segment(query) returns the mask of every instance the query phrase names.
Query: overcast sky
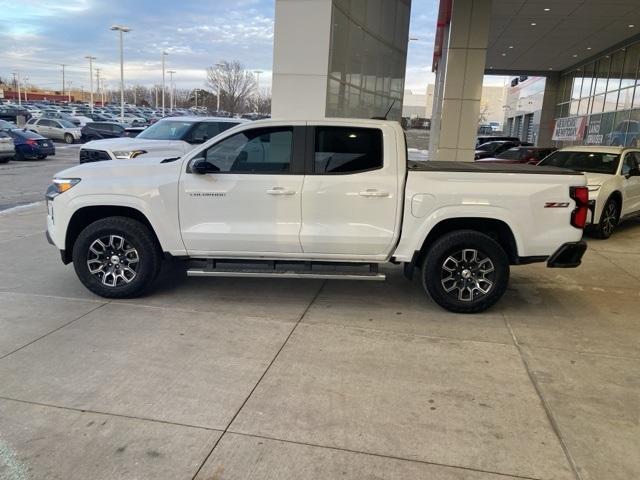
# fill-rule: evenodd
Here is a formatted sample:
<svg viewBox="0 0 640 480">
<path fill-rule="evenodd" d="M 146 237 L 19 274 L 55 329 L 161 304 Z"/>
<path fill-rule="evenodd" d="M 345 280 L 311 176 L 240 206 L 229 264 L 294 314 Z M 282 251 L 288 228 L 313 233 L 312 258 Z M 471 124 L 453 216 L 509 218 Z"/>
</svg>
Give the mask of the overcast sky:
<svg viewBox="0 0 640 480">
<path fill-rule="evenodd" d="M 18 71 L 32 83 L 47 88 L 61 89 L 61 63 L 67 63 L 67 81 L 72 81 L 73 87 L 89 85 L 87 55 L 96 56 L 95 66 L 103 69 L 108 85 L 117 87 L 119 80 L 119 52 L 117 34 L 108 29 L 113 23 L 129 25 L 133 30 L 125 35 L 125 81 L 129 84 L 138 83 L 148 85 L 161 82 L 160 51 L 168 51 L 167 68 L 176 70 L 175 79 L 177 88 L 204 87 L 205 68 L 221 60 L 240 60 L 248 69 L 262 70 L 261 87 L 270 87 L 272 65 L 274 0 L 56 0 L 0 0 L 0 76 L 11 78 L 11 72 Z M 431 69 L 438 0 L 413 0 L 410 35 L 418 40 L 410 42 L 407 69 L 406 88 L 424 92 L 427 83 L 433 83 Z"/>
</svg>

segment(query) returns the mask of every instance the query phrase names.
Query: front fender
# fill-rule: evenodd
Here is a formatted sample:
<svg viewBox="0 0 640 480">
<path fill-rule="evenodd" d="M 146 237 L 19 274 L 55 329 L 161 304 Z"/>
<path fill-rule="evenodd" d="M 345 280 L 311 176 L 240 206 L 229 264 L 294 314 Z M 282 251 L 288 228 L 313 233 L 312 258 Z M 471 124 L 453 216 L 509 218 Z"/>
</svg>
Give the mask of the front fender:
<svg viewBox="0 0 640 480">
<path fill-rule="evenodd" d="M 67 199 L 62 195 L 55 199 L 55 232 L 54 243 L 60 247 L 65 245 L 68 226 L 74 214 L 85 207 L 122 207 L 134 209 L 146 217 L 154 231 L 163 251 L 178 255 L 187 254 L 180 235 L 177 210 L 177 205 L 167 204 L 159 195 L 146 199 L 134 196 L 122 194 L 89 194 L 75 196 Z M 57 204 L 59 200 L 64 200 L 64 203 Z"/>
</svg>

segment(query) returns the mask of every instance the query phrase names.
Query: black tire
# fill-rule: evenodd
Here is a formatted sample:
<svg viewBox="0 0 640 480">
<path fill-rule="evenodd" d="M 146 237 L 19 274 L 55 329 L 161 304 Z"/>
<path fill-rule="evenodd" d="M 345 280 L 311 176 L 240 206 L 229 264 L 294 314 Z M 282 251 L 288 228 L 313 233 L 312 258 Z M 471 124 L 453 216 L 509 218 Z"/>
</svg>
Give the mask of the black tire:
<svg viewBox="0 0 640 480">
<path fill-rule="evenodd" d="M 69 144 L 73 144 L 74 142 L 74 137 L 70 134 L 68 133 L 64 135 L 64 139 L 65 143 Z"/>
<path fill-rule="evenodd" d="M 613 233 L 618 224 L 620 216 L 621 207 L 620 203 L 616 198 L 610 197 L 605 204 L 601 213 L 599 222 L 595 227 L 595 232 L 598 238 L 603 239 L 608 239 Z"/>
<path fill-rule="evenodd" d="M 7 158 L 1 158 L 0 160 L 0 164 L 4 163 L 8 163 L 11 159 L 10 157 L 5 157 Z"/>
<path fill-rule="evenodd" d="M 14 160 L 17 161 L 24 161 L 25 159 L 25 157 L 23 153 L 17 150 L 14 156 Z"/>
<path fill-rule="evenodd" d="M 509 258 L 501 245 L 487 235 L 473 230 L 458 230 L 444 235 L 433 243 L 426 255 L 422 269 L 422 279 L 423 287 L 435 302 L 447 310 L 457 313 L 477 313 L 488 309 L 500 299 L 507 289 L 509 278 Z"/>
<path fill-rule="evenodd" d="M 141 295 L 151 287 L 160 270 L 162 262 L 162 253 L 155 237 L 148 227 L 133 219 L 125 217 L 107 217 L 90 224 L 79 235 L 74 245 L 72 255 L 75 271 L 80 280 L 86 288 L 100 296 L 110 298 L 129 298 Z M 99 270 L 102 263 L 102 271 L 91 272 L 88 261 L 93 265 L 92 270 Z M 113 257 L 119 257 L 116 263 L 112 262 Z M 103 251 L 98 240 L 105 246 Z M 136 254 L 128 253 L 132 248 Z M 122 246 L 118 239 L 122 238 Z M 102 254 L 97 256 L 96 251 Z"/>
<path fill-rule="evenodd" d="M 47 155 L 40 155 L 37 157 L 39 160 L 43 160 L 47 158 Z"/>
</svg>

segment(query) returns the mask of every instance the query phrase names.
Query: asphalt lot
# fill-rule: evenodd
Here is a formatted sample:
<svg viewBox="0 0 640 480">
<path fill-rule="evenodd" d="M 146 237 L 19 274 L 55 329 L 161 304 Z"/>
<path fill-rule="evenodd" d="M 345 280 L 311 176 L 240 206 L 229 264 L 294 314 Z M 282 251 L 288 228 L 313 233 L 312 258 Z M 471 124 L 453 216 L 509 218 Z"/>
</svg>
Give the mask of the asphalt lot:
<svg viewBox="0 0 640 480">
<path fill-rule="evenodd" d="M 390 479 L 479 480 L 524 479 L 625 480 L 640 478 L 640 288 L 640 221 L 627 222 L 609 241 L 591 240 L 581 269 L 549 270 L 540 265 L 515 267 L 506 297 L 489 312 L 471 316 L 453 315 L 440 309 L 424 295 L 418 283 L 404 281 L 399 268 L 389 268 L 387 283 L 301 280 L 186 278 L 181 270 L 167 265 L 155 292 L 136 300 L 110 301 L 94 296 L 80 285 L 71 266 L 62 266 L 56 251 L 44 240 L 44 206 L 38 204 L 0 214 L 0 479 L 202 479 Z M 76 161 L 71 148 L 51 161 L 3 166 L 0 175 L 3 204 L 39 201 L 52 173 Z"/>
<path fill-rule="evenodd" d="M 0 166 L 0 211 L 44 200 L 44 193 L 54 174 L 61 170 L 78 164 L 78 154 L 81 144 L 68 145 L 61 143 L 56 143 L 56 155 L 40 160 L 11 161 Z"/>
</svg>

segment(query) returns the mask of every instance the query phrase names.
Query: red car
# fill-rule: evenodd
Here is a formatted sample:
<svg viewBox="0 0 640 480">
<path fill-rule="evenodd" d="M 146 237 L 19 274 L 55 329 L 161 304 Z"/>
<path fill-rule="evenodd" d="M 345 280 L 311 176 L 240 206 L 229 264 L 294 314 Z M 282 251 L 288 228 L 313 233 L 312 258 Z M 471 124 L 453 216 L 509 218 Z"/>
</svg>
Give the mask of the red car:
<svg viewBox="0 0 640 480">
<path fill-rule="evenodd" d="M 533 164 L 535 165 L 545 157 L 557 150 L 556 148 L 550 147 L 541 147 L 521 146 L 511 148 L 499 154 L 494 157 L 478 159 L 475 161 L 480 162 L 486 162 L 510 164 Z"/>
</svg>

